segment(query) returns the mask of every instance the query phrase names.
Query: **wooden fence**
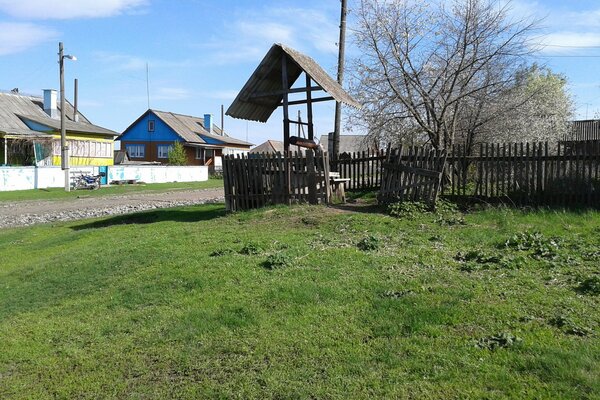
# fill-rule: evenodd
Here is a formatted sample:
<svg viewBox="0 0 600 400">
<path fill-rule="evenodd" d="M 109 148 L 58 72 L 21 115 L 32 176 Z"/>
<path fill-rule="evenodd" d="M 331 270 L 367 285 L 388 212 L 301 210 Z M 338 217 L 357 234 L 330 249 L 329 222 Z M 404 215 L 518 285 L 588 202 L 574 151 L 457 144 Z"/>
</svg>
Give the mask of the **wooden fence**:
<svg viewBox="0 0 600 400">
<path fill-rule="evenodd" d="M 600 141 L 595 140 L 587 141 L 564 141 L 556 143 L 538 143 L 482 144 L 475 149 L 472 155 L 468 155 L 464 146 L 456 145 L 448 152 L 446 170 L 441 193 L 446 196 L 475 198 L 486 201 L 495 202 L 499 201 L 521 205 L 567 205 L 574 204 L 600 207 Z M 346 190 L 380 190 L 382 179 L 382 167 L 388 155 L 387 151 L 353 153 L 337 162 L 341 177 L 351 179 L 346 185 Z"/>
<path fill-rule="evenodd" d="M 223 157 L 223 170 L 226 208 L 230 211 L 244 210 L 278 204 L 289 204 L 303 202 L 307 202 L 311 204 L 327 203 L 331 192 L 329 184 L 329 165 L 326 153 L 307 151 L 305 155 L 294 152 L 272 154 L 228 155 Z"/>
<path fill-rule="evenodd" d="M 383 204 L 400 201 L 419 201 L 434 206 L 436 201 L 446 161 L 446 150 L 435 150 L 430 147 L 406 147 L 400 146 L 399 148 L 389 151 L 383 164 L 381 187 L 378 196 L 378 201 Z"/>
<path fill-rule="evenodd" d="M 446 173 L 449 178 L 444 183 L 442 194 L 452 196 L 471 197 L 491 201 L 501 201 L 522 205 L 573 205 L 600 206 L 600 151 L 597 142 L 579 142 L 576 146 L 566 141 L 551 145 L 547 143 L 481 144 L 473 156 L 468 156 L 463 146 L 454 146 L 447 160 Z"/>
<path fill-rule="evenodd" d="M 345 178 L 350 179 L 345 185 L 345 190 L 375 190 L 380 188 L 382 175 L 382 164 L 386 158 L 386 150 L 379 151 L 366 151 L 341 154 L 339 158 L 332 167 L 337 167 L 337 170 L 340 174 L 340 178 Z"/>
</svg>

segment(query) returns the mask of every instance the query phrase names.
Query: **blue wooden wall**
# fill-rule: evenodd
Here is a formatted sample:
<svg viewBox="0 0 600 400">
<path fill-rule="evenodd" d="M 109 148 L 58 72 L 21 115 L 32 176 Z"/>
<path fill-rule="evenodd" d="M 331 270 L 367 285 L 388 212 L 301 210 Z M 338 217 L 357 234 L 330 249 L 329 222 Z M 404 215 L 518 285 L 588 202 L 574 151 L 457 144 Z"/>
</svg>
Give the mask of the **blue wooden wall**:
<svg viewBox="0 0 600 400">
<path fill-rule="evenodd" d="M 154 114 L 149 112 L 134 125 L 123 133 L 119 140 L 124 141 L 139 141 L 143 142 L 156 141 L 172 142 L 173 141 L 183 141 L 176 133 Z M 155 125 L 154 132 L 148 132 L 148 120 L 155 120 Z"/>
</svg>

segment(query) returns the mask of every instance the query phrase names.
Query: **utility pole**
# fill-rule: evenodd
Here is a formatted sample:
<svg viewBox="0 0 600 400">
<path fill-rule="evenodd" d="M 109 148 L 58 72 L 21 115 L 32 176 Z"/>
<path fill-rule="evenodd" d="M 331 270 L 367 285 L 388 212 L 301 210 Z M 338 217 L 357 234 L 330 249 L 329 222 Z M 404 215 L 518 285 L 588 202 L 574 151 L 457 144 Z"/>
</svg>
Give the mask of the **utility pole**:
<svg viewBox="0 0 600 400">
<path fill-rule="evenodd" d="M 347 9 L 347 0 L 341 0 L 340 34 L 338 46 L 339 46 L 337 80 L 341 87 L 343 84 L 344 72 L 345 50 L 346 23 Z M 334 161 L 332 170 L 337 171 L 337 164 L 334 162 L 338 160 L 341 129 L 342 102 L 336 102 L 335 115 L 335 121 L 332 144 L 330 150 L 329 148 L 331 161 Z"/>
<path fill-rule="evenodd" d="M 77 57 L 70 55 L 64 55 L 63 42 L 59 42 L 59 64 L 60 86 L 60 98 L 61 116 L 60 120 L 61 136 L 61 166 L 65 173 L 65 191 L 70 192 L 70 177 L 69 154 L 69 147 L 66 139 L 65 116 L 65 98 L 64 75 L 64 59 L 67 58 L 75 61 Z"/>
<path fill-rule="evenodd" d="M 69 156 L 69 147 L 66 139 L 65 116 L 65 99 L 64 76 L 64 57 L 63 42 L 59 42 L 59 64 L 60 86 L 60 96 L 61 118 L 60 124 L 61 132 L 61 166 L 65 173 L 65 183 L 64 187 L 66 192 L 70 192 L 70 179 Z"/>
</svg>

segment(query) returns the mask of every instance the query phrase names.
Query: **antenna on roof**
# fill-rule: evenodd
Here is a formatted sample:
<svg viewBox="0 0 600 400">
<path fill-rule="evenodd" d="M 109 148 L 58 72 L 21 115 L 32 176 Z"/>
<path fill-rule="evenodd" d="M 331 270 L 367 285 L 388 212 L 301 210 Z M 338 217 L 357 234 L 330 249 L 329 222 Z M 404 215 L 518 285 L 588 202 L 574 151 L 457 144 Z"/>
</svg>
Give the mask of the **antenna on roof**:
<svg viewBox="0 0 600 400">
<path fill-rule="evenodd" d="M 147 61 L 146 63 L 146 77 L 147 95 L 147 101 L 148 109 L 150 109 L 150 101 L 149 82 L 149 66 Z"/>
</svg>

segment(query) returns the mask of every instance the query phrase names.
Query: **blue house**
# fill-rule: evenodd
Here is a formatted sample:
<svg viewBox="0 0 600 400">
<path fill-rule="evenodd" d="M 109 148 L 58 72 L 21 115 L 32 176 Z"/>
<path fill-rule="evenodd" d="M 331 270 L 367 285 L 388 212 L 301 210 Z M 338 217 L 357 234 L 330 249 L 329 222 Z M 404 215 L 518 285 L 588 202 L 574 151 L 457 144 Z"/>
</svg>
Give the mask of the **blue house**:
<svg viewBox="0 0 600 400">
<path fill-rule="evenodd" d="M 131 161 L 150 161 L 168 163 L 168 154 L 174 142 L 180 142 L 184 147 L 186 153 L 188 165 L 197 165 L 220 166 L 222 156 L 228 154 L 239 154 L 248 152 L 252 144 L 229 136 L 213 123 L 213 115 L 205 114 L 203 118 L 149 109 L 134 122 L 116 139 L 121 141 L 121 148 L 126 150 L 128 156 Z"/>
</svg>

